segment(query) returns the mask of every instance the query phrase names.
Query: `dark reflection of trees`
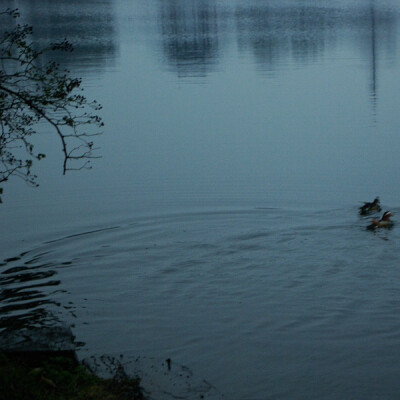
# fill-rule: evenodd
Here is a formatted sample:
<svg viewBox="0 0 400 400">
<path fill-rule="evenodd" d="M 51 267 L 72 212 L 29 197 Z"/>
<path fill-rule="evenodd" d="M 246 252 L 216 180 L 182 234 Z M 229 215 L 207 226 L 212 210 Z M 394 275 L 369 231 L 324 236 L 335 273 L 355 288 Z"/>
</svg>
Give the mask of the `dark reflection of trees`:
<svg viewBox="0 0 400 400">
<path fill-rule="evenodd" d="M 104 0 L 100 2 L 96 0 L 30 0 L 28 1 L 13 1 L 11 5 L 19 7 L 23 21 L 34 27 L 33 40 L 41 47 L 46 44 L 67 38 L 74 46 L 74 54 L 59 53 L 57 61 L 64 66 L 102 69 L 109 62 L 116 58 L 117 46 L 113 6 L 114 0 Z"/>
<path fill-rule="evenodd" d="M 362 38 L 361 43 L 357 43 L 361 51 L 368 51 L 367 58 L 371 57 L 371 97 L 376 96 L 377 70 L 377 57 L 384 50 L 389 53 L 394 50 L 396 37 L 395 33 L 398 16 L 387 7 L 372 0 L 357 4 L 329 7 L 307 2 L 297 3 L 264 2 L 260 3 L 244 2 L 235 8 L 216 6 L 207 0 L 160 0 L 160 22 L 163 48 L 168 64 L 176 70 L 179 76 L 204 76 L 211 71 L 220 54 L 221 33 L 220 28 L 233 9 L 238 44 L 240 52 L 251 51 L 254 55 L 260 69 L 268 71 L 276 70 L 286 63 L 288 59 L 303 65 L 316 61 L 326 49 L 332 47 L 344 35 L 350 39 Z"/>
<path fill-rule="evenodd" d="M 218 36 L 217 13 L 216 8 L 213 1 L 203 0 L 196 1 L 178 0 L 163 0 L 160 4 L 160 21 L 163 47 L 164 53 L 169 64 L 175 69 L 179 76 L 206 76 L 211 69 L 217 57 L 218 47 Z"/>
<path fill-rule="evenodd" d="M 36 257 L 23 262 L 23 254 L 21 257 L 17 257 L 7 260 L 1 264 L 0 277 L 0 330 L 14 331 L 23 328 L 28 328 L 52 325 L 58 321 L 53 312 L 61 305 L 50 297 L 57 291 L 60 281 L 54 278 L 56 272 L 53 264 L 45 264 L 40 261 L 40 257 Z"/>
<path fill-rule="evenodd" d="M 320 7 L 316 4 L 312 5 L 275 5 L 239 6 L 235 13 L 239 48 L 242 52 L 248 50 L 253 52 L 260 70 L 273 71 L 284 65 L 286 59 L 290 59 L 301 64 L 307 64 L 316 60 L 328 47 L 332 47 L 341 35 L 345 34 L 347 38 L 355 41 L 356 47 L 363 53 L 366 60 L 370 60 L 368 67 L 370 71 L 370 97 L 375 115 L 378 92 L 378 73 L 379 59 L 385 54 L 389 60 L 396 51 L 396 31 L 398 20 L 398 14 L 374 0 L 351 7 Z"/>
<path fill-rule="evenodd" d="M 334 38 L 332 34 L 331 29 L 337 15 L 337 10 L 324 8 L 294 5 L 288 7 L 278 6 L 273 7 L 266 5 L 254 7 L 238 7 L 235 14 L 238 33 L 239 48 L 243 51 L 249 48 L 253 51 L 260 69 L 273 70 L 283 63 L 285 58 L 292 58 L 302 63 L 307 63 L 315 60 L 325 49 L 326 41 Z"/>
<path fill-rule="evenodd" d="M 370 71 L 370 98 L 375 114 L 378 98 L 378 87 L 379 65 L 383 58 L 392 59 L 392 55 L 396 54 L 396 32 L 398 20 L 398 15 L 389 8 L 378 7 L 378 2 L 372 0 L 364 6 L 357 14 L 348 17 L 348 24 L 352 26 L 357 35 L 359 47 L 369 62 L 368 67 Z"/>
<path fill-rule="evenodd" d="M 375 13 L 375 9 L 372 4 L 370 9 L 371 17 L 371 81 L 370 88 L 371 98 L 373 103 L 374 109 L 374 113 L 376 113 L 377 88 L 377 78 L 376 74 L 377 70 L 376 69 L 377 65 L 376 54 L 376 30 Z"/>
</svg>

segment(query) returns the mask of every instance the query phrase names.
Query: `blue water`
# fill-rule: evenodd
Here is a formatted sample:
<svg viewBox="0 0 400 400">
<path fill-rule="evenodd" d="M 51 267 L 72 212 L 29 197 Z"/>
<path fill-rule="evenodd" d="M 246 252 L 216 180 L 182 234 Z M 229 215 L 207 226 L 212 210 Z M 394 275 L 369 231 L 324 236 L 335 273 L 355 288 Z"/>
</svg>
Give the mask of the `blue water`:
<svg viewBox="0 0 400 400">
<path fill-rule="evenodd" d="M 17 1 L 24 20 L 37 26 L 34 39 L 40 44 L 67 35 L 75 42 L 75 53 L 59 61 L 83 78 L 86 95 L 103 103 L 104 134 L 96 140 L 101 157 L 91 169 L 61 176 L 61 153 L 57 139 L 48 128 L 36 141 L 48 156 L 37 165 L 40 187 L 35 190 L 16 180 L 5 184 L 1 210 L 1 329 L 65 322 L 73 325 L 81 358 L 104 354 L 123 354 L 129 368 L 143 376 L 143 384 L 155 399 L 183 398 L 270 399 L 396 399 L 399 392 L 399 260 L 399 233 L 396 222 L 400 208 L 398 182 L 400 138 L 398 25 L 400 7 L 393 1 L 166 1 L 107 1 L 53 2 L 42 0 L 31 3 Z M 375 232 L 365 230 L 372 217 L 359 217 L 357 207 L 379 195 L 384 209 L 394 211 L 394 229 Z M 172 371 L 166 371 L 162 364 L 169 357 L 173 363 Z"/>
</svg>

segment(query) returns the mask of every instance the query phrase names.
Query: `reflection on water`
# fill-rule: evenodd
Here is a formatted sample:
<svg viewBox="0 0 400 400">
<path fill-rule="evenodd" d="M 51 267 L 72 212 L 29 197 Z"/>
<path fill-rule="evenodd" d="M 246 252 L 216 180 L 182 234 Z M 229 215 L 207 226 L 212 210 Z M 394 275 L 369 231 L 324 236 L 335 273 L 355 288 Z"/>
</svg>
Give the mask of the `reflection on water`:
<svg viewBox="0 0 400 400">
<path fill-rule="evenodd" d="M 1 264 L 0 281 L 1 292 L 0 293 L 0 330 L 17 331 L 23 328 L 34 328 L 55 325 L 59 320 L 56 315 L 61 304 L 54 299 L 56 293 L 66 292 L 59 288 L 60 280 L 56 278 L 56 264 L 49 262 L 41 262 L 42 258 L 48 253 L 38 254 L 32 257 L 28 252 L 12 258 L 4 260 Z"/>
<path fill-rule="evenodd" d="M 105 66 L 114 61 L 118 54 L 118 47 L 114 6 L 114 0 L 102 0 L 100 4 L 98 0 L 69 0 L 53 1 L 49 0 L 13 1 L 5 0 L 6 6 L 13 8 L 18 8 L 21 14 L 22 21 L 34 27 L 32 40 L 41 48 L 48 44 L 67 38 L 74 46 L 74 54 L 64 53 L 57 54 L 56 61 L 69 68 L 80 68 L 102 70 Z"/>
<path fill-rule="evenodd" d="M 390 11 L 382 12 L 378 9 L 374 2 L 371 2 L 368 10 L 366 10 L 364 29 L 365 32 L 363 36 L 362 46 L 367 56 L 366 58 L 370 60 L 369 66 L 370 72 L 370 99 L 373 106 L 374 114 L 376 114 L 378 95 L 378 68 L 383 54 L 390 62 L 396 53 L 396 35 L 398 19 L 398 14 Z"/>
<path fill-rule="evenodd" d="M 174 0 L 161 0 L 154 3 L 153 24 L 159 24 L 159 42 L 165 56 L 162 60 L 180 77 L 206 77 L 213 71 L 233 39 L 241 53 L 253 53 L 257 68 L 264 73 L 277 72 L 288 64 L 305 65 L 319 61 L 327 51 L 332 52 L 342 37 L 353 42 L 352 47 L 363 53 L 369 63 L 366 67 L 370 69 L 370 99 L 376 108 L 378 84 L 379 60 L 384 59 L 391 60 L 396 49 L 396 31 L 399 18 L 398 12 L 387 3 L 372 1 L 342 3 L 277 1 L 265 3 L 246 1 L 229 4 L 207 0 L 196 1 Z M 75 46 L 75 55 L 58 54 L 58 61 L 71 67 L 83 65 L 87 68 L 103 68 L 119 56 L 118 34 L 115 2 L 111 0 L 60 1 L 54 2 L 50 0 L 16 1 L 6 0 L 7 7 L 19 7 L 24 21 L 34 26 L 34 40 L 39 43 L 47 43 L 67 37 Z M 129 9 L 130 14 L 142 6 L 135 1 Z"/>
<path fill-rule="evenodd" d="M 266 71 L 274 71 L 285 64 L 285 59 L 292 59 L 301 64 L 317 61 L 319 56 L 328 45 L 334 44 L 335 34 L 334 22 L 339 12 L 333 8 L 322 8 L 315 5 L 307 7 L 300 5 L 285 7 L 267 5 L 247 7 L 239 6 L 235 13 L 238 31 L 238 44 L 241 51 L 251 50 L 260 69 Z"/>
<path fill-rule="evenodd" d="M 205 76 L 213 72 L 213 67 L 224 52 L 222 36 L 226 35 L 228 30 L 235 35 L 238 48 L 241 53 L 251 52 L 260 71 L 267 72 L 276 72 L 289 63 L 304 65 L 317 62 L 328 51 L 332 51 L 343 35 L 354 41 L 354 46 L 364 53 L 371 71 L 370 94 L 375 108 L 377 97 L 377 68 L 379 57 L 391 59 L 396 47 L 396 32 L 399 16 L 390 6 L 383 6 L 375 1 L 344 4 L 334 4 L 322 2 L 274 2 L 270 3 L 240 2 L 235 6 L 206 1 L 167 1 L 160 1 L 159 9 L 162 47 L 169 67 L 174 69 L 179 77 L 192 76 Z"/>
<path fill-rule="evenodd" d="M 215 2 L 206 0 L 195 2 L 189 2 L 185 0 L 180 0 L 176 1 L 160 1 L 160 13 L 162 45 L 166 58 L 167 62 L 175 69 L 178 76 L 206 76 L 210 71 L 218 56 L 218 48 L 219 44 L 218 35 L 218 17 Z"/>
<path fill-rule="evenodd" d="M 362 3 L 356 8 L 349 6 L 342 7 L 333 5 L 324 6 L 317 2 L 296 4 L 295 2 L 264 4 L 249 2 L 242 2 L 237 6 L 218 7 L 215 2 L 205 1 L 168 1 L 160 1 L 160 22 L 163 47 L 167 54 L 167 61 L 180 67 L 179 60 L 191 59 L 186 69 L 194 68 L 191 72 L 195 72 L 199 65 L 218 59 L 224 51 L 220 35 L 226 35 L 226 29 L 235 31 L 237 41 L 240 51 L 252 50 L 261 68 L 269 70 L 284 63 L 285 58 L 297 60 L 301 63 L 314 62 L 325 51 L 334 47 L 337 41 L 344 33 L 349 36 L 369 54 L 372 46 L 380 45 L 382 51 L 390 55 L 395 49 L 398 14 L 389 7 L 378 6 L 373 2 Z M 378 34 L 380 43 L 375 42 Z M 229 24 L 229 20 L 234 24 Z"/>
</svg>

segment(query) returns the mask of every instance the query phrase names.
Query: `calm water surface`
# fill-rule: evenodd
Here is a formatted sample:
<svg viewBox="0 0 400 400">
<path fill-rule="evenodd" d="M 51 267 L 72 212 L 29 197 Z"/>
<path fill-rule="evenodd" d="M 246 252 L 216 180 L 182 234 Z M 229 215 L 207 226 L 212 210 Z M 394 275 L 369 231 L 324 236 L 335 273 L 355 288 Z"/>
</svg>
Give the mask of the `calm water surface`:
<svg viewBox="0 0 400 400">
<path fill-rule="evenodd" d="M 73 1 L 7 1 L 7 6 L 20 8 L 24 21 L 35 26 L 34 40 L 41 44 L 68 36 L 75 44 L 74 54 L 57 60 L 83 79 L 87 95 L 103 103 L 104 133 L 97 141 L 102 157 L 91 170 L 61 176 L 61 148 L 52 132 L 45 129 L 37 144 L 49 154 L 37 167 L 41 186 L 35 190 L 18 181 L 7 183 L 0 212 L 1 234 L 1 329 L 8 330 L 30 325 L 53 324 L 56 319 L 73 324 L 81 358 L 104 354 L 123 354 L 129 368 L 144 375 L 143 383 L 156 399 L 186 398 L 265 399 L 397 399 L 400 391 L 400 253 L 398 228 L 374 234 L 365 230 L 370 218 L 359 218 L 357 207 L 379 195 L 384 207 L 399 214 L 400 86 L 400 6 L 394 1 L 325 1 L 97 0 Z M 172 371 L 167 371 L 162 361 L 172 358 Z"/>
</svg>

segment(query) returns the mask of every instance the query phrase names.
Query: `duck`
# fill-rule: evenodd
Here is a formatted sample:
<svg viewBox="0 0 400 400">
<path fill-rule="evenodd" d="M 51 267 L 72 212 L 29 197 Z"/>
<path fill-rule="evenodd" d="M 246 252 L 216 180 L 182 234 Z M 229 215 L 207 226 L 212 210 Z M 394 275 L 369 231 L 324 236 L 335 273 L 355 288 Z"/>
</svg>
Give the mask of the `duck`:
<svg viewBox="0 0 400 400">
<path fill-rule="evenodd" d="M 382 216 L 383 217 L 379 220 L 374 219 L 373 218 L 372 223 L 366 228 L 372 230 L 378 228 L 391 228 L 393 225 L 394 224 L 392 220 L 389 219 L 394 215 L 390 211 L 386 211 Z"/>
<path fill-rule="evenodd" d="M 380 200 L 378 196 L 372 201 L 374 202 L 364 202 L 364 205 L 359 208 L 360 215 L 365 215 L 369 214 L 373 212 L 379 212 L 381 211 Z"/>
</svg>

